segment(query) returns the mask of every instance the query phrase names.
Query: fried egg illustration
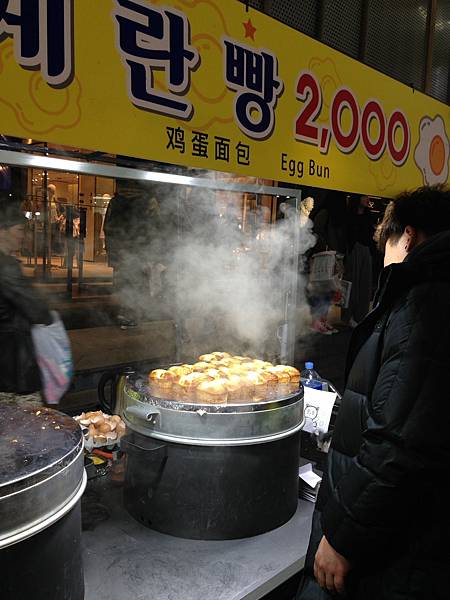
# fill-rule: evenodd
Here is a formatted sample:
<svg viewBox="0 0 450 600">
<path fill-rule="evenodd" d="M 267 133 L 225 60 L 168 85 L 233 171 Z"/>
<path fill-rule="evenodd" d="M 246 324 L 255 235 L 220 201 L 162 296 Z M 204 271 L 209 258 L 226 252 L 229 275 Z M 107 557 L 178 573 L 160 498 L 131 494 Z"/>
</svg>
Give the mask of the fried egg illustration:
<svg viewBox="0 0 450 600">
<path fill-rule="evenodd" d="M 369 171 L 375 181 L 378 191 L 381 193 L 385 192 L 395 185 L 398 177 L 398 168 L 396 168 L 389 156 L 388 153 L 384 153 L 378 161 L 370 161 L 369 167 Z"/>
<path fill-rule="evenodd" d="M 422 118 L 419 127 L 419 142 L 415 149 L 414 156 L 415 161 L 423 176 L 425 185 L 433 185 L 446 183 L 449 173 L 449 140 L 445 128 L 445 123 L 441 116 L 437 115 L 434 119 L 427 117 Z"/>
<path fill-rule="evenodd" d="M 320 112 L 317 118 L 319 122 L 328 124 L 330 119 L 330 107 L 336 90 L 342 83 L 337 67 L 334 61 L 327 56 L 325 57 L 319 57 L 315 56 L 309 62 L 308 69 L 314 73 L 319 81 L 322 92 L 323 102 L 322 110 Z"/>
<path fill-rule="evenodd" d="M 72 81 L 71 85 L 60 89 L 52 88 L 47 84 L 39 71 L 23 69 L 17 65 L 14 59 L 14 48 L 12 39 L 7 39 L 0 45 L 0 79 L 4 85 L 0 88 L 0 102 L 11 127 L 18 126 L 23 132 L 23 137 L 43 139 L 52 132 L 77 129 L 82 117 L 81 101 L 82 97 L 82 87 L 77 77 Z M 6 85 L 8 81 L 15 82 L 12 86 Z"/>
</svg>

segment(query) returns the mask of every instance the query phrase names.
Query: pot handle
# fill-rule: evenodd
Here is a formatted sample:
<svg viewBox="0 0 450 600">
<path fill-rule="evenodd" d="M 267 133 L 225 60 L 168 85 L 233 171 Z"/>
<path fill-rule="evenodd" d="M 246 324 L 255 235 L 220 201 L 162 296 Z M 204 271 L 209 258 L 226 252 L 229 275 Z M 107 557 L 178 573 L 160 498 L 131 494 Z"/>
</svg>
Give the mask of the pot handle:
<svg viewBox="0 0 450 600">
<path fill-rule="evenodd" d="M 115 414 L 117 397 L 117 389 L 118 383 L 121 377 L 131 374 L 135 371 L 131 368 L 120 368 L 107 371 L 100 377 L 97 387 L 97 393 L 101 410 L 108 414 Z M 110 391 L 108 400 L 106 396 L 106 388 L 109 382 L 110 384 Z"/>
<path fill-rule="evenodd" d="M 145 439 L 141 444 L 136 443 L 133 436 L 127 435 L 120 439 L 121 449 L 125 452 L 131 448 L 132 449 L 147 452 L 155 452 L 166 449 L 166 444 L 162 443 L 157 443 L 153 440 L 149 439 Z"/>
<path fill-rule="evenodd" d="M 102 411 L 108 414 L 114 414 L 114 407 L 113 405 L 115 401 L 117 382 L 118 375 L 117 371 L 108 371 L 103 373 L 98 383 L 97 390 L 98 397 L 100 405 Z M 108 400 L 106 398 L 105 388 L 109 382 L 111 384 L 110 388 L 110 392 Z"/>
<path fill-rule="evenodd" d="M 158 408 L 150 406 L 147 407 L 134 405 L 126 408 L 125 410 L 126 414 L 140 419 L 148 422 L 153 420 L 154 415 L 160 415 L 160 412 Z"/>
</svg>

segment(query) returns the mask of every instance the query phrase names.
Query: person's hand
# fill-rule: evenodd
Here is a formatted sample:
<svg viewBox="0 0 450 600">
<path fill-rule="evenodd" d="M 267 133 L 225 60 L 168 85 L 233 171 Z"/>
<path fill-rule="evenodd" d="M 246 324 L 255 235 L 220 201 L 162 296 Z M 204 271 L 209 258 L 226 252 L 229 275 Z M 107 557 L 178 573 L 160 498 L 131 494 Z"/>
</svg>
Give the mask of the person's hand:
<svg viewBox="0 0 450 600">
<path fill-rule="evenodd" d="M 333 547 L 328 543 L 327 539 L 323 536 L 315 556 L 314 569 L 314 575 L 320 586 L 332 593 L 345 594 L 345 589 L 344 580 L 351 567 L 350 563 L 341 555 L 333 549 Z"/>
</svg>

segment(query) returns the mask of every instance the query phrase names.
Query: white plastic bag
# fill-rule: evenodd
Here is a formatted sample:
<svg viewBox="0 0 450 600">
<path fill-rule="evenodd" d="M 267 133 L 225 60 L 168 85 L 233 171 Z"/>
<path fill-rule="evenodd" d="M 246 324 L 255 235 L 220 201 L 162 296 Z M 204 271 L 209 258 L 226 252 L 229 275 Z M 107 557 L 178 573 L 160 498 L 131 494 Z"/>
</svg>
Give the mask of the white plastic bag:
<svg viewBox="0 0 450 600">
<path fill-rule="evenodd" d="M 325 251 L 313 255 L 311 259 L 310 274 L 310 282 L 314 283 L 330 281 L 334 279 L 336 268 L 336 251 Z"/>
<path fill-rule="evenodd" d="M 53 323 L 49 325 L 33 325 L 31 331 L 37 363 L 39 368 L 43 387 L 42 391 L 47 403 L 52 404 L 57 404 L 69 387 L 73 373 L 73 367 L 70 343 L 66 330 L 58 314 L 52 310 Z"/>
</svg>

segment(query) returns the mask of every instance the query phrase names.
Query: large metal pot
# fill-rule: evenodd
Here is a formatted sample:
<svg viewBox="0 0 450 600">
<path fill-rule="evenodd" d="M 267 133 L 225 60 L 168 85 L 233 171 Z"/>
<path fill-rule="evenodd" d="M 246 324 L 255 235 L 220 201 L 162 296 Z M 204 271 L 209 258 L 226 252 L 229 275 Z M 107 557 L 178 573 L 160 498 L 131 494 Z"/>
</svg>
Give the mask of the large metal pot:
<svg viewBox="0 0 450 600">
<path fill-rule="evenodd" d="M 83 436 L 79 426 L 72 418 L 47 408 L 33 409 L 21 408 L 12 404 L 0 405 L 0 523 L 0 569 L 3 575 L 2 583 L 3 597 L 14 599 L 24 597 L 81 600 L 84 596 L 84 589 L 80 539 L 81 531 L 80 500 L 86 485 L 83 455 Z M 36 582 L 37 573 L 42 575 L 43 581 Z"/>
<path fill-rule="evenodd" d="M 303 425 L 303 393 L 302 389 L 288 396 L 255 403 L 255 402 L 218 405 L 208 404 L 192 404 L 158 398 L 151 395 L 146 384 L 146 379 L 134 373 L 121 376 L 115 385 L 116 397 L 113 407 L 103 402 L 103 409 L 121 414 L 130 429 L 138 433 L 159 440 L 183 444 L 209 446 L 228 446 L 266 443 L 287 437 L 300 431 Z M 106 398 L 103 391 L 101 397 Z"/>
<path fill-rule="evenodd" d="M 212 405 L 187 404 L 153 397 L 148 390 L 145 379 L 135 374 L 127 374 L 115 380 L 116 397 L 111 408 L 123 416 L 129 431 L 122 444 L 127 456 L 126 476 L 124 498 L 127 509 L 139 521 L 156 530 L 178 536 L 199 539 L 231 539 L 256 535 L 280 526 L 294 514 L 298 501 L 298 470 L 300 446 L 300 431 L 303 425 L 303 393 L 300 389 L 296 394 L 259 403 Z"/>
</svg>

